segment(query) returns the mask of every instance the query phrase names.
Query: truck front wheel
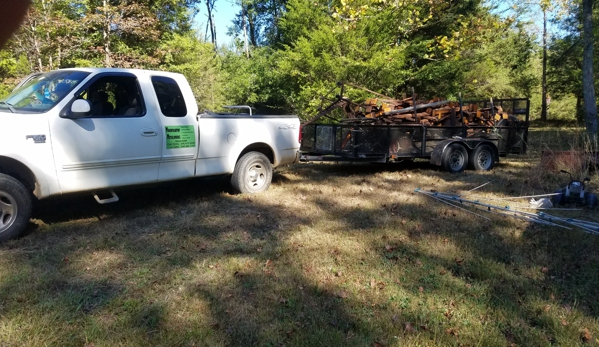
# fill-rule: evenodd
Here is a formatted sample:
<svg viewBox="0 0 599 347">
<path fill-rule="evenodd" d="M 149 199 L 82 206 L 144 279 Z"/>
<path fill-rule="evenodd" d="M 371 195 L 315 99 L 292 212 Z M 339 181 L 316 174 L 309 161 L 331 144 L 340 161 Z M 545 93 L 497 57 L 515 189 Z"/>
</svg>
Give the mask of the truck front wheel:
<svg viewBox="0 0 599 347">
<path fill-rule="evenodd" d="M 442 168 L 446 171 L 453 173 L 459 173 L 465 170 L 465 169 L 468 164 L 468 153 L 465 147 L 457 143 L 453 143 L 448 146 L 444 151 L 442 155 Z"/>
<path fill-rule="evenodd" d="M 231 178 L 231 184 L 235 192 L 249 194 L 262 192 L 268 189 L 272 180 L 272 167 L 270 162 L 264 154 L 257 152 L 248 152 L 240 158 L 235 167 L 235 169 Z"/>
<path fill-rule="evenodd" d="M 472 151 L 470 158 L 470 162 L 469 166 L 473 169 L 486 171 L 490 170 L 494 167 L 495 163 L 495 157 L 493 149 L 489 145 L 485 144 L 481 144 Z"/>
<path fill-rule="evenodd" d="M 30 219 L 32 208 L 32 202 L 29 193 L 22 183 L 10 176 L 4 174 L 0 174 L 0 243 L 19 236 L 25 229 Z"/>
</svg>

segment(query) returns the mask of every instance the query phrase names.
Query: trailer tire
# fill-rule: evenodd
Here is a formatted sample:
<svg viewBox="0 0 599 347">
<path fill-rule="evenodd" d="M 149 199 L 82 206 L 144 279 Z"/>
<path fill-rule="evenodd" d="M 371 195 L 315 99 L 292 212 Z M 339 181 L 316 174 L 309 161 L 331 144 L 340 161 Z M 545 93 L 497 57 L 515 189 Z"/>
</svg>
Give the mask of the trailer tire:
<svg viewBox="0 0 599 347">
<path fill-rule="evenodd" d="M 235 167 L 231 180 L 231 184 L 235 192 L 245 194 L 259 193 L 267 190 L 271 184 L 272 178 L 272 166 L 268 158 L 263 154 L 259 152 L 248 152 L 239 159 Z"/>
<path fill-rule="evenodd" d="M 560 189 L 562 190 L 556 190 L 554 193 L 558 194 L 551 197 L 553 198 L 551 199 L 554 206 L 566 204 L 566 193 L 565 189 Z"/>
<path fill-rule="evenodd" d="M 471 169 L 484 171 L 488 171 L 492 169 L 496 163 L 495 156 L 493 149 L 490 145 L 486 144 L 481 144 L 472 151 L 469 161 L 470 161 L 469 166 Z"/>
<path fill-rule="evenodd" d="M 585 195 L 585 200 L 588 207 L 594 207 L 598 205 L 598 199 L 596 195 L 591 193 L 586 192 Z"/>
<path fill-rule="evenodd" d="M 463 145 L 456 143 L 452 143 L 443 151 L 442 158 L 442 168 L 446 171 L 452 173 L 459 173 L 465 170 L 469 162 L 468 157 L 468 153 L 466 149 Z"/>
<path fill-rule="evenodd" d="M 29 193 L 23 184 L 14 178 L 4 174 L 0 174 L 0 243 L 20 236 L 25 230 L 31 217 L 32 207 L 32 201 Z"/>
</svg>

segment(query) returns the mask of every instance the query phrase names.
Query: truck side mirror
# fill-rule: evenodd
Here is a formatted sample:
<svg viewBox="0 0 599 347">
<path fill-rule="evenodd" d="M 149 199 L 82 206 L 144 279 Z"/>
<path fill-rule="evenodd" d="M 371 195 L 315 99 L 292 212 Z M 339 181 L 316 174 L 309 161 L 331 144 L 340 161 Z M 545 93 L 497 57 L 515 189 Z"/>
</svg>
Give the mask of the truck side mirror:
<svg viewBox="0 0 599 347">
<path fill-rule="evenodd" d="M 91 104 L 88 100 L 82 99 L 77 99 L 71 104 L 70 111 L 65 114 L 61 114 L 61 118 L 76 119 L 83 118 L 91 115 Z"/>
</svg>

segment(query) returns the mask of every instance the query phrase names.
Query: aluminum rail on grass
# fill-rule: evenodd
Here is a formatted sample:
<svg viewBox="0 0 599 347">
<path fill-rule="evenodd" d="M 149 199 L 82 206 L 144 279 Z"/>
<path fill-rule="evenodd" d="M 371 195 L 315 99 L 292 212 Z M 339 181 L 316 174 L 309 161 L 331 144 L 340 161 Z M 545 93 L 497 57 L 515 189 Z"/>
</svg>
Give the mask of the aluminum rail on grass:
<svg viewBox="0 0 599 347">
<path fill-rule="evenodd" d="M 414 191 L 434 198 L 455 202 L 458 202 L 465 205 L 470 203 L 473 207 L 486 212 L 509 216 L 515 218 L 524 220 L 529 222 L 568 229 L 572 229 L 567 227 L 550 221 L 538 219 L 538 215 L 530 213 L 511 209 L 509 206 L 503 207 L 491 205 L 472 200 L 464 199 L 458 196 L 454 195 L 435 192 L 429 192 L 423 191 L 419 188 Z"/>
<path fill-rule="evenodd" d="M 599 223 L 583 220 L 571 218 L 555 216 L 542 212 L 536 214 L 512 209 L 509 206 L 503 207 L 486 204 L 479 201 L 470 200 L 451 194 L 421 191 L 418 187 L 415 191 L 434 198 L 438 200 L 445 200 L 454 202 L 458 202 L 462 204 L 469 204 L 478 209 L 482 209 L 479 207 L 488 212 L 495 212 L 504 215 L 508 215 L 517 218 L 540 224 L 555 226 L 567 229 L 572 229 L 564 225 L 557 223 L 562 223 L 567 225 L 574 226 L 588 233 L 599 235 Z"/>
<path fill-rule="evenodd" d="M 485 219 L 488 220 L 490 220 L 490 218 L 488 218 L 479 214 L 473 212 L 467 209 L 462 207 L 455 204 L 453 204 L 447 201 L 445 201 L 441 198 L 431 195 L 428 196 L 432 197 L 432 198 L 441 202 L 457 208 L 464 211 L 468 213 L 470 213 Z M 427 193 L 419 192 L 425 194 Z"/>
</svg>

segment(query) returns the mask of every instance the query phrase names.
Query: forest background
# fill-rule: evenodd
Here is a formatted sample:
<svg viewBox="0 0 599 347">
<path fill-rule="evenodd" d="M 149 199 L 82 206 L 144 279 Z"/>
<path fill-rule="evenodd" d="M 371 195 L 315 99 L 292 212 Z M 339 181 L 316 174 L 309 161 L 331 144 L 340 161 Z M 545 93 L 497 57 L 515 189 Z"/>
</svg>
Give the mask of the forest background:
<svg viewBox="0 0 599 347">
<path fill-rule="evenodd" d="M 230 0 L 34 0 L 31 9 L 19 31 L 0 53 L 0 97 L 8 93 L 21 78 L 33 72 L 72 67 L 125 67 L 165 70 L 183 73 L 189 80 L 201 109 L 219 110 L 223 105 L 250 104 L 263 112 L 294 113 L 305 119 L 314 114 L 322 102 L 321 97 L 339 81 L 349 82 L 392 97 L 411 95 L 412 87 L 422 98 L 443 97 L 455 100 L 460 92 L 465 98 L 529 97 L 532 103 L 532 118 L 574 122 L 583 120 L 581 0 L 533 0 L 521 2 L 470 0 L 456 1 L 434 0 L 236 0 L 230 8 L 238 12 L 228 28 L 232 41 L 227 45 L 216 45 L 214 8 L 216 3 Z M 194 17 L 200 9 L 208 14 L 199 28 L 194 26 Z M 348 89 L 348 96 L 353 99 L 365 99 L 364 91 Z M 543 98 L 543 61 L 546 52 L 546 98 Z M 548 102 L 546 115 L 542 115 L 542 99 Z M 543 32 L 543 24 L 552 29 Z"/>
</svg>

